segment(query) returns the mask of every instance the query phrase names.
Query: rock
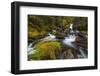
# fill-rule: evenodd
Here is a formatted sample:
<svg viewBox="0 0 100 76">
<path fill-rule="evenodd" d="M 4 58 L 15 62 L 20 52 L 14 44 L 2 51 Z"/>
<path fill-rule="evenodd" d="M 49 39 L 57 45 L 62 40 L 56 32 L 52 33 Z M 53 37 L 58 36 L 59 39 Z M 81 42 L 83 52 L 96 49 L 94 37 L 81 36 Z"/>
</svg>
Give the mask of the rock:
<svg viewBox="0 0 100 76">
<path fill-rule="evenodd" d="M 87 38 L 82 38 L 84 37 L 77 36 L 74 43 L 72 43 L 79 47 L 82 47 L 87 49 L 88 45 L 88 43 Z"/>
<path fill-rule="evenodd" d="M 56 34 L 55 34 L 58 40 L 59 39 L 64 39 L 66 35 L 64 33 L 56 32 Z"/>
<path fill-rule="evenodd" d="M 77 54 L 75 50 L 73 49 L 67 49 L 64 53 L 63 55 L 64 59 L 73 59 L 77 58 Z"/>
</svg>

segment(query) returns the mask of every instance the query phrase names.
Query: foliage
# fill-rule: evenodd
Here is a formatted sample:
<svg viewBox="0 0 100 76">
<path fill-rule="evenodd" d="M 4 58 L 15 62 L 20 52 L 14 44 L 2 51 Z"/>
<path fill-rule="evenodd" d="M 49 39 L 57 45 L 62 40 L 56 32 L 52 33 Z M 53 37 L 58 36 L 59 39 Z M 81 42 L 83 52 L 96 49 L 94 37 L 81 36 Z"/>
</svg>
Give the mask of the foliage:
<svg viewBox="0 0 100 76">
<path fill-rule="evenodd" d="M 29 15 L 28 18 L 28 38 L 31 39 L 31 38 L 34 39 L 40 38 L 46 36 L 48 32 L 53 32 L 51 31 L 56 30 L 57 34 L 55 35 L 59 36 L 57 35 L 61 35 L 62 39 L 64 35 L 61 34 L 66 32 L 66 29 L 68 29 L 71 23 L 75 25 L 73 26 L 75 30 L 76 29 L 82 31 L 87 31 L 87 17 L 79 17 L 65 16 L 49 16 L 35 15 Z"/>
<path fill-rule="evenodd" d="M 32 42 L 34 41 L 38 42 L 37 41 L 48 36 L 48 33 L 51 33 L 56 36 L 56 38 L 60 40 L 65 38 L 69 32 L 70 28 L 69 30 L 70 24 L 73 24 L 73 30 L 77 30 L 85 36 L 87 35 L 88 27 L 88 18 L 86 17 L 82 17 L 66 16 L 51 16 L 35 15 L 28 15 L 28 42 Z M 62 42 L 54 41 L 40 41 L 34 46 L 36 46 L 35 49 L 36 50 L 34 54 L 29 55 L 28 57 L 29 61 L 30 59 L 35 60 L 48 60 L 52 59 L 50 60 L 57 59 L 59 57 L 60 53 L 64 51 L 65 50 L 67 51 L 63 54 L 67 57 L 64 58 L 77 58 L 75 54 L 74 56 L 74 51 L 76 50 L 70 49 L 71 50 L 64 49 L 67 47 L 63 47 L 65 46 L 60 43 Z M 84 43 L 81 41 L 87 42 L 87 40 L 83 41 L 85 40 L 80 40 L 80 41 L 78 40 L 83 38 L 77 38 L 76 43 L 74 43 L 78 46 L 81 46 L 85 48 L 87 48 L 88 43 Z"/>
</svg>

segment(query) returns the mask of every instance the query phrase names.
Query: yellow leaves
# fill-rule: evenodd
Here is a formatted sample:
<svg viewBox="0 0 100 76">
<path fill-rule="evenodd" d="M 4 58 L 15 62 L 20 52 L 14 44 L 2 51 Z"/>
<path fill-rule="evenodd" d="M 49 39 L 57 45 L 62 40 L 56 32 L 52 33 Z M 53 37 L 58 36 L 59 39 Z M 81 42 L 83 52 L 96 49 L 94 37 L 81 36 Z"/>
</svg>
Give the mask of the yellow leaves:
<svg viewBox="0 0 100 76">
<path fill-rule="evenodd" d="M 40 35 L 44 35 L 48 32 L 45 31 L 42 31 L 41 30 Z"/>
<path fill-rule="evenodd" d="M 39 38 L 40 36 L 44 36 L 47 32 L 43 30 L 44 31 L 39 31 L 35 28 L 28 27 L 28 37 L 31 38 Z"/>
<path fill-rule="evenodd" d="M 40 33 L 38 31 L 34 30 L 35 31 L 30 31 L 28 32 L 28 36 L 29 38 L 33 38 L 39 35 Z"/>
</svg>

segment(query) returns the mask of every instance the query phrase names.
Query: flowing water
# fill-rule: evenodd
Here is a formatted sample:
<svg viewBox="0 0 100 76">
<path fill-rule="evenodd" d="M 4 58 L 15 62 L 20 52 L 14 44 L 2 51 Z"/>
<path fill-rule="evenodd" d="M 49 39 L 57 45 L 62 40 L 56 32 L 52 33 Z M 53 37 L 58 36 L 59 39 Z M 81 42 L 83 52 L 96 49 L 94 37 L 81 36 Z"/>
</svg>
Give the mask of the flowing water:
<svg viewBox="0 0 100 76">
<path fill-rule="evenodd" d="M 75 42 L 76 36 L 74 31 L 73 30 L 73 24 L 71 24 L 69 28 L 70 30 L 69 35 L 65 37 L 62 41 L 62 43 L 68 47 L 68 46 L 72 48 L 77 49 L 77 50 L 80 54 L 77 56 L 80 58 L 86 58 L 88 56 L 84 53 L 84 49 L 83 51 L 81 47 L 78 48 L 72 43 Z M 56 41 L 57 40 L 55 35 L 54 35 L 50 33 L 47 35 L 50 35 L 40 40 L 49 40 Z M 37 50 L 34 50 L 35 46 L 33 48 L 33 43 L 30 43 L 28 46 L 28 55 L 31 54 L 32 54 Z M 61 54 L 60 58 L 63 58 L 63 54 L 65 53 Z"/>
<path fill-rule="evenodd" d="M 37 43 L 39 41 L 56 41 L 57 40 L 55 35 L 49 33 L 48 35 L 50 35 L 46 37 L 41 39 L 36 42 Z M 28 47 L 28 55 L 35 53 L 36 49 L 35 51 L 35 46 L 32 45 L 36 44 L 33 42 L 29 44 Z"/>
<path fill-rule="evenodd" d="M 65 45 L 72 47 L 73 47 L 75 46 L 71 43 L 74 42 L 75 42 L 76 36 L 74 35 L 68 35 L 68 37 L 64 37 L 66 38 L 62 41 Z"/>
<path fill-rule="evenodd" d="M 30 43 L 28 47 L 28 55 L 32 54 L 37 50 L 33 49 L 36 47 L 34 46 L 33 48 L 33 43 Z"/>
</svg>

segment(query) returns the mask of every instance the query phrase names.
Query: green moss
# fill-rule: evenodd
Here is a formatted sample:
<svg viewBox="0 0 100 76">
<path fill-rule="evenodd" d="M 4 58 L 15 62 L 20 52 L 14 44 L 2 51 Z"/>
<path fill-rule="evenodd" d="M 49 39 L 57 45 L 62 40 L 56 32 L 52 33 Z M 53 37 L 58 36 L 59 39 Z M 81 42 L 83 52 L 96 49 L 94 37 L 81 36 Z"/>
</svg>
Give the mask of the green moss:
<svg viewBox="0 0 100 76">
<path fill-rule="evenodd" d="M 58 39 L 64 39 L 65 35 L 58 32 L 55 33 L 55 34 Z"/>
<path fill-rule="evenodd" d="M 28 38 L 31 39 L 37 39 L 41 38 L 45 36 L 47 32 L 43 30 L 39 31 L 37 29 L 33 28 L 29 28 L 28 33 Z"/>
<path fill-rule="evenodd" d="M 52 42 L 41 42 L 37 44 L 36 49 L 35 47 L 36 52 L 32 55 L 31 56 L 30 58 L 34 60 L 49 60 L 52 59 L 50 60 L 56 59 L 57 59 L 57 58 L 62 50 L 62 46 L 61 43 L 57 42 L 50 41 Z"/>
</svg>

